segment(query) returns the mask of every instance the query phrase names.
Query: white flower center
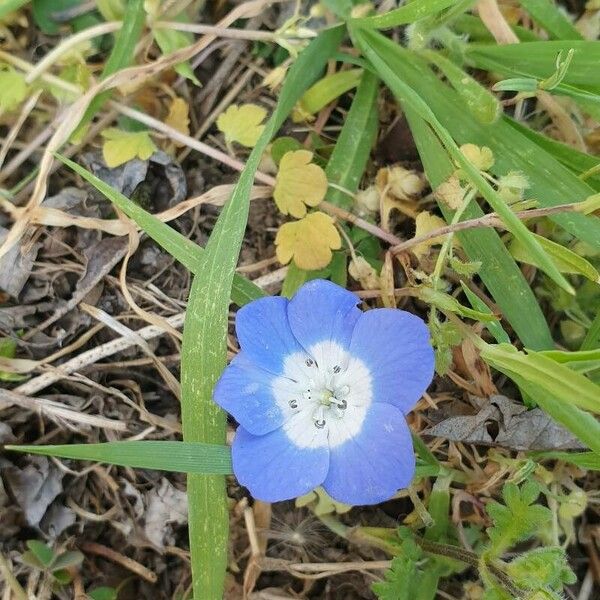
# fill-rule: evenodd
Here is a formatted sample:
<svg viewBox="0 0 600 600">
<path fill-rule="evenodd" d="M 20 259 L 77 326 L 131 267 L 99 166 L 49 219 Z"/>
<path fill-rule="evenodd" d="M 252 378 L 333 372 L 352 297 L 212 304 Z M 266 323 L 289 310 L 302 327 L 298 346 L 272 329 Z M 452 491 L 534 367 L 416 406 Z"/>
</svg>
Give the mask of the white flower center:
<svg viewBox="0 0 600 600">
<path fill-rule="evenodd" d="M 343 443 L 360 432 L 368 407 L 372 400 L 370 371 L 362 361 L 352 356 L 336 343 L 325 341 L 312 346 L 307 353 L 300 352 L 287 356 L 284 361 L 284 373 L 275 379 L 272 385 L 275 398 L 279 408 L 288 418 L 283 426 L 287 436 L 296 446 L 304 448 L 316 448 L 327 445 L 333 447 Z"/>
</svg>

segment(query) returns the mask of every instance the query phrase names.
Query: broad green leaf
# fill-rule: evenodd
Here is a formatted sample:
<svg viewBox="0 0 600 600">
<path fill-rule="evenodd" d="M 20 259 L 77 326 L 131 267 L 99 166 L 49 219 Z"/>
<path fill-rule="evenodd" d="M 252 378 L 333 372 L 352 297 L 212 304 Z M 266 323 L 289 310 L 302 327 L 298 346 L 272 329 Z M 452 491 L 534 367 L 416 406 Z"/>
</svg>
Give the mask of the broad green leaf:
<svg viewBox="0 0 600 600">
<path fill-rule="evenodd" d="M 55 557 L 51 565 L 52 570 L 59 570 L 66 569 L 80 565 L 83 561 L 84 557 L 82 553 L 78 551 L 67 551 Z"/>
<path fill-rule="evenodd" d="M 76 163 L 60 155 L 55 156 L 68 166 L 112 202 L 130 218 L 155 241 L 193 273 L 200 263 L 204 249 L 187 238 L 168 225 L 164 223 L 100 179 Z M 231 296 L 233 302 L 240 306 L 265 295 L 263 290 L 241 275 L 235 274 Z"/>
<path fill-rule="evenodd" d="M 330 75 L 326 75 L 305 92 L 298 104 L 294 112 L 293 117 L 294 121 L 299 122 L 315 114 L 338 97 L 357 86 L 363 73 L 362 69 L 351 69 L 349 70 L 339 71 Z"/>
<path fill-rule="evenodd" d="M 583 40 L 583 36 L 579 32 L 573 25 L 556 3 L 551 0 L 521 0 L 520 4 L 533 18 L 541 27 L 545 29 L 552 39 L 565 40 Z"/>
<path fill-rule="evenodd" d="M 486 344 L 481 351 L 481 356 L 489 365 L 511 377 L 514 372 L 521 378 L 526 380 L 532 385 L 536 385 L 540 391 L 544 390 L 566 404 L 570 404 L 589 411 L 600 413 L 600 386 L 593 383 L 584 376 L 553 360 L 537 352 L 530 351 L 526 354 L 507 344 L 490 345 Z"/>
<path fill-rule="evenodd" d="M 350 23 L 352 26 L 379 29 L 389 29 L 397 26 L 415 22 L 426 17 L 437 13 L 455 4 L 457 0 L 414 0 L 402 6 L 380 15 L 355 19 L 351 19 Z"/>
<path fill-rule="evenodd" d="M 60 25 L 54 18 L 55 14 L 73 7 L 80 3 L 80 0 L 32 0 L 32 10 L 34 21 L 43 33 L 50 35 L 57 35 L 60 31 Z M 9 6 L 15 3 L 9 1 Z M 4 9 L 4 2 L 2 7 Z"/>
<path fill-rule="evenodd" d="M 548 508 L 538 504 L 534 504 L 540 492 L 538 485 L 535 481 L 528 481 L 519 489 L 515 483 L 509 482 L 505 484 L 502 493 L 504 504 L 493 502 L 486 505 L 486 510 L 494 522 L 493 527 L 486 529 L 492 543 L 486 554 L 493 556 L 499 556 L 518 542 L 528 538 L 535 533 L 542 530 L 545 525 L 549 524 L 553 514 Z"/>
<path fill-rule="evenodd" d="M 238 106 L 234 104 L 230 105 L 226 111 L 219 115 L 217 122 L 218 129 L 225 135 L 225 139 L 229 142 L 237 142 L 247 147 L 253 148 L 258 140 L 264 129 L 263 122 L 267 114 L 266 110 L 258 105 L 249 103 Z"/>
<path fill-rule="evenodd" d="M 600 283 L 600 275 L 591 263 L 581 256 L 569 249 L 557 243 L 536 234 L 533 234 L 544 249 L 553 259 L 557 267 L 561 272 L 566 273 L 581 275 L 596 283 Z M 526 250 L 521 242 L 517 240 L 513 240 L 509 245 L 509 249 L 514 258 L 520 262 L 524 262 L 535 266 L 540 267 L 535 260 Z"/>
<path fill-rule="evenodd" d="M 303 92 L 318 78 L 331 55 L 337 50 L 343 34 L 343 27 L 334 27 L 321 32 L 298 57 L 287 73 L 277 104 L 259 140 L 249 156 L 230 200 L 224 207 L 214 228 L 193 280 L 184 326 L 182 354 L 182 417 L 184 440 L 222 443 L 225 439 L 225 415 L 212 401 L 213 388 L 226 364 L 229 302 L 233 280 L 247 220 L 250 194 L 255 174 L 266 147 Z M 194 598 L 222 598 L 227 560 L 227 541 L 228 523 L 227 500 L 224 477 L 189 475 L 188 479 L 189 517 L 189 530 Z"/>
<path fill-rule="evenodd" d="M 475 167 L 460 151 L 450 132 L 443 126 L 429 105 L 403 78 L 407 76 L 406 69 L 400 70 L 399 66 L 411 58 L 401 47 L 376 32 L 355 30 L 354 34 L 363 52 L 403 106 L 408 106 L 430 125 L 444 146 L 449 154 L 472 184 L 498 214 L 510 232 L 526 246 L 530 252 L 554 281 L 561 287 L 570 293 L 574 293 L 573 288 L 560 273 L 552 261 L 526 227 L 498 195 L 488 182 Z"/>
<path fill-rule="evenodd" d="M 117 600 L 118 596 L 117 590 L 111 587 L 102 586 L 101 587 L 95 588 L 87 592 L 87 594 L 91 600 Z"/>
<path fill-rule="evenodd" d="M 143 441 L 126 441 L 91 444 L 78 444 L 49 446 L 39 445 L 4 446 L 8 450 L 33 454 L 80 460 L 86 460 L 129 467 L 201 474 L 231 474 L 231 464 L 230 451 L 228 446 L 195 442 L 176 442 L 145 440 Z"/>
<path fill-rule="evenodd" d="M 39 563 L 45 567 L 49 567 L 53 563 L 54 559 L 54 552 L 49 546 L 44 543 L 37 540 L 29 540 L 25 543 L 31 552 L 39 562 Z"/>
</svg>

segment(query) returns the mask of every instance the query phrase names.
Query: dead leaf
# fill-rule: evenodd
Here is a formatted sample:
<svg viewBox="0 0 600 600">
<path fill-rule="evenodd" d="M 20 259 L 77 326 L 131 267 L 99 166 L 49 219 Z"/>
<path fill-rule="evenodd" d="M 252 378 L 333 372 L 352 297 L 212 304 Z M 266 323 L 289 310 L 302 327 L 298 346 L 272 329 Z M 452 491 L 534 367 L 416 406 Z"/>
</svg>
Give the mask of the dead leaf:
<svg viewBox="0 0 600 600">
<path fill-rule="evenodd" d="M 416 216 L 415 223 L 416 228 L 414 238 L 420 237 L 447 225 L 440 217 L 433 215 L 427 211 L 423 211 Z M 442 244 L 444 240 L 444 236 L 440 236 L 422 242 L 416 245 L 411 248 L 412 253 L 419 259 L 428 253 L 431 246 L 434 245 Z"/>
<path fill-rule="evenodd" d="M 44 457 L 38 456 L 28 457 L 28 465 L 22 469 L 12 465 L 3 470 L 4 480 L 9 485 L 10 489 L 28 524 L 34 527 L 39 524 L 51 503 L 62 491 L 62 481 L 64 474 Z"/>
<path fill-rule="evenodd" d="M 12 247 L 5 255 L 0 258 L 0 289 L 14 298 L 18 297 L 29 278 L 41 244 L 22 239 L 20 243 Z M 8 235 L 8 230 L 0 226 L 0 247 Z"/>
<path fill-rule="evenodd" d="M 181 133 L 185 135 L 189 135 L 189 106 L 183 98 L 175 97 L 170 105 L 169 112 L 165 120 L 165 123 Z M 174 141 L 175 145 L 180 147 L 186 145 L 180 142 Z"/>
<path fill-rule="evenodd" d="M 487 171 L 495 164 L 495 159 L 492 150 L 486 146 L 478 146 L 474 144 L 468 143 L 460 146 L 461 153 L 480 171 Z"/>
<path fill-rule="evenodd" d="M 175 488 L 167 479 L 162 478 L 159 486 L 152 489 L 146 496 L 147 504 L 144 532 L 149 541 L 161 549 L 166 545 L 175 545 L 175 537 L 172 526 L 186 524 L 188 517 L 188 505 L 186 493 Z"/>
<path fill-rule="evenodd" d="M 553 420 L 539 408 L 529 410 L 523 405 L 505 396 L 495 395 L 488 399 L 474 397 L 473 400 L 477 407 L 478 413 L 471 415 L 451 417 L 424 431 L 424 435 L 444 438 L 458 442 L 496 446 L 517 450 L 558 450 L 583 449 L 581 443 L 569 432 Z"/>
<path fill-rule="evenodd" d="M 462 206 L 465 191 L 462 187 L 459 178 L 455 175 L 451 175 L 448 179 L 439 185 L 434 191 L 434 195 L 436 199 L 446 204 L 450 209 L 457 210 Z"/>
</svg>

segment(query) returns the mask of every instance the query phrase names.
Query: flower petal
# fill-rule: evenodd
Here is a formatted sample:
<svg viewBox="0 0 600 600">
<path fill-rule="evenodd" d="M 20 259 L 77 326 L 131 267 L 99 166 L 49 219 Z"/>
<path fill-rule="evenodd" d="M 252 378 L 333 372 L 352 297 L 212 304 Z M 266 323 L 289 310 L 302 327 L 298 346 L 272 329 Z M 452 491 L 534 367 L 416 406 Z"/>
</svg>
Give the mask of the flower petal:
<svg viewBox="0 0 600 600">
<path fill-rule="evenodd" d="M 286 400 L 299 396 L 293 382 L 283 377 L 279 377 L 257 366 L 247 358 L 245 351 L 241 351 L 223 372 L 214 389 L 213 398 L 215 402 L 234 417 L 246 430 L 255 435 L 262 435 L 280 427 L 293 412 Z"/>
<path fill-rule="evenodd" d="M 301 345 L 311 354 L 319 365 L 327 361 L 332 362 L 331 351 L 334 345 L 341 349 L 347 349 L 350 343 L 354 326 L 362 313 L 356 306 L 360 301 L 360 297 L 329 281 L 317 279 L 309 282 L 302 286 L 290 301 L 288 307 L 288 318 L 292 332 Z M 333 342 L 333 344 L 323 344 L 323 342 Z"/>
<path fill-rule="evenodd" d="M 360 433 L 339 446 L 330 448 L 330 465 L 328 474 L 322 485 L 329 495 L 337 501 L 353 505 L 375 504 L 389 499 L 400 489 L 407 487 L 413 478 L 415 469 L 415 458 L 410 431 L 403 414 L 397 407 L 388 404 L 376 403 L 370 406 Z M 339 420 L 335 427 L 344 428 L 344 420 Z M 330 431 L 330 436 L 336 432 Z M 334 425 L 330 423 L 330 430 Z"/>
<path fill-rule="evenodd" d="M 430 340 L 430 333 L 423 320 L 405 311 L 384 308 L 371 310 L 363 313 L 355 326 L 349 351 L 351 355 L 363 361 L 368 368 L 372 377 L 373 401 L 393 404 L 402 410 L 405 414 L 411 410 L 430 384 L 434 373 L 434 355 Z"/>
<path fill-rule="evenodd" d="M 253 496 L 261 501 L 274 502 L 291 499 L 306 494 L 322 483 L 327 473 L 329 462 L 329 449 L 319 440 L 315 447 L 298 447 L 292 443 L 282 428 L 277 429 L 265 435 L 259 436 L 252 435 L 240 426 L 233 441 L 232 452 L 233 470 L 240 484 L 248 488 Z M 315 435 L 326 435 L 325 431 L 314 428 Z"/>
<path fill-rule="evenodd" d="M 283 370 L 284 359 L 289 355 L 302 350 L 290 328 L 287 313 L 288 300 L 281 297 L 265 297 L 252 302 L 239 309 L 236 316 L 236 332 L 241 347 L 250 361 L 268 371 L 275 374 L 280 374 Z"/>
</svg>

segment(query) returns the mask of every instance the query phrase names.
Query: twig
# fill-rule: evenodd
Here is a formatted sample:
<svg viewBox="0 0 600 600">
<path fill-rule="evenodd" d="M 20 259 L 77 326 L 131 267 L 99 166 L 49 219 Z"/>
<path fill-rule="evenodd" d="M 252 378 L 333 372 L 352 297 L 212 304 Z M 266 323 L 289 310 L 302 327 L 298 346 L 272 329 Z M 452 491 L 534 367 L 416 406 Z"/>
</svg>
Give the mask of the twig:
<svg viewBox="0 0 600 600">
<path fill-rule="evenodd" d="M 152 584 L 157 582 L 158 578 L 156 574 L 142 565 L 138 562 L 119 553 L 103 545 L 93 542 L 83 542 L 79 544 L 80 548 L 83 552 L 96 555 L 118 564 Z"/>
<path fill-rule="evenodd" d="M 218 37 L 254 41 L 263 41 L 272 42 L 276 41 L 276 36 L 273 32 L 258 30 L 250 30 L 224 27 L 195 23 L 188 23 L 168 21 L 156 21 L 153 25 L 158 28 L 173 30 L 183 31 L 201 34 L 212 34 Z"/>
<path fill-rule="evenodd" d="M 4 555 L 5 554 L 0 553 L 0 572 L 8 585 L 17 599 L 18 600 L 28 600 L 27 594 L 13 574 L 9 564 Z"/>
<path fill-rule="evenodd" d="M 498 217 L 497 213 L 490 213 L 481 217 L 459 222 L 455 224 L 439 228 L 428 233 L 397 244 L 390 249 L 393 254 L 397 254 L 423 242 L 445 235 L 456 232 L 469 229 L 483 227 L 489 227 L 506 228 L 504 222 Z M 518 218 L 524 220 L 542 217 L 568 212 L 576 211 L 577 207 L 579 203 L 570 203 L 545 208 L 522 211 L 515 213 Z"/>
</svg>

